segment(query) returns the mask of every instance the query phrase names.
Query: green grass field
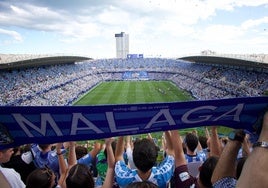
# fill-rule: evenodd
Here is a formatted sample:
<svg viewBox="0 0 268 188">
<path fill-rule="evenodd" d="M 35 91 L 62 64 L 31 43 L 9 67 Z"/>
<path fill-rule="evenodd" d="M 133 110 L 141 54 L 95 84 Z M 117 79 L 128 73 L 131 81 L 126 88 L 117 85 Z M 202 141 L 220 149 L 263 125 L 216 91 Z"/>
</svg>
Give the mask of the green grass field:
<svg viewBox="0 0 268 188">
<path fill-rule="evenodd" d="M 165 102 L 186 101 L 192 99 L 191 95 L 181 90 L 169 81 L 113 81 L 109 82 L 104 82 L 100 84 L 90 91 L 76 102 L 75 105 L 86 105 L 107 104 L 131 104 L 144 103 Z"/>
<path fill-rule="evenodd" d="M 103 82 L 95 87 L 82 97 L 73 104 L 76 105 L 91 105 L 114 104 L 132 104 L 143 103 L 166 102 L 175 102 L 181 101 L 194 100 L 188 92 L 181 90 L 170 81 L 111 81 L 109 82 Z M 224 127 L 219 127 L 218 132 L 225 135 L 230 132 L 230 128 Z M 203 135 L 205 134 L 204 127 L 197 127 L 198 134 Z M 182 135 L 187 132 L 191 131 L 196 128 L 189 128 L 191 129 L 185 129 L 180 131 Z M 162 134 L 157 133 L 153 133 L 153 137 L 158 137 Z"/>
</svg>

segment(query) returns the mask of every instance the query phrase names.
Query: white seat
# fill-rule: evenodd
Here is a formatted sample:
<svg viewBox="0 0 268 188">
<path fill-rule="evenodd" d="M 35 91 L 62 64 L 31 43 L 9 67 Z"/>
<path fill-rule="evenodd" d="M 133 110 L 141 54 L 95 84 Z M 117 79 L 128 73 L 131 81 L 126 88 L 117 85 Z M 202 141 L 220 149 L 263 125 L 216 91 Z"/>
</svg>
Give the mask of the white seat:
<svg viewBox="0 0 268 188">
<path fill-rule="evenodd" d="M 187 164 L 188 170 L 190 175 L 194 176 L 192 177 L 197 177 L 199 174 L 199 167 L 202 165 L 203 161 L 194 161 L 196 162 L 191 162 Z"/>
</svg>

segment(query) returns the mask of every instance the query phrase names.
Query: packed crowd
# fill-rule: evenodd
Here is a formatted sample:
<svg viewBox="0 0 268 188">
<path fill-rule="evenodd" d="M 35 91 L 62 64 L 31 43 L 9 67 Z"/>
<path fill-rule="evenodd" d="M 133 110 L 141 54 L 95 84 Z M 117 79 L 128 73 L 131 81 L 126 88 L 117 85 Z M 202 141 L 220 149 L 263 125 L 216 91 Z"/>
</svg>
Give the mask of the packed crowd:
<svg viewBox="0 0 268 188">
<path fill-rule="evenodd" d="M 268 183 L 266 176 L 268 172 L 267 162 L 268 158 L 267 147 L 268 149 L 268 109 L 260 118 L 260 126 L 258 127 L 260 134 L 257 142 L 251 143 L 249 136 L 244 130 L 239 129 L 234 131 L 229 134 L 228 138 L 219 137 L 217 127 L 213 126 L 205 129 L 205 134 L 200 136 L 196 130 L 181 135 L 179 130 L 167 131 L 163 133 L 161 138 L 157 139 L 152 137 L 150 133 L 143 138 L 138 135 L 134 137 L 128 136 L 121 136 L 117 138 L 106 138 L 104 143 L 96 140 L 91 148 L 87 146 L 73 142 L 60 143 L 54 144 L 32 144 L 15 148 L 0 150 L 0 177 L 1 187 L 22 188 L 34 188 L 38 187 L 43 188 L 92 188 L 97 187 L 110 188 L 114 187 L 141 188 L 157 187 L 164 188 L 170 187 L 181 188 L 199 187 L 203 188 L 216 187 L 214 188 L 255 187 L 266 187 Z"/>
<path fill-rule="evenodd" d="M 169 80 L 175 83 L 178 87 L 191 93 L 197 99 L 210 99 L 234 97 L 257 96 L 262 95 L 268 88 L 267 70 L 255 70 L 236 67 L 220 66 L 197 63 L 192 63 L 179 60 L 158 58 L 147 58 L 143 59 L 110 59 L 96 60 L 65 65 L 59 65 L 44 67 L 31 68 L 22 70 L 0 71 L 0 105 L 13 105 L 20 106 L 29 105 L 33 106 L 40 105 L 72 105 L 75 100 L 102 81 L 117 80 L 122 80 L 126 72 L 137 71 L 141 71 L 146 75 L 146 79 L 157 80 Z M 139 78 L 144 80 L 144 77 Z"/>
</svg>

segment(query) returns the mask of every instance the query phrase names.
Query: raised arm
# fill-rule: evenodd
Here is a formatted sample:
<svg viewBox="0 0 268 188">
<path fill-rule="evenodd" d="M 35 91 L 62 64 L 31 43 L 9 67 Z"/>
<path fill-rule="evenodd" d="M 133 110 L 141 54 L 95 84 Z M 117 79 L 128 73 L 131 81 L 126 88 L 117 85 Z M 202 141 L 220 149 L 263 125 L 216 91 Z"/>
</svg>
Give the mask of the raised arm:
<svg viewBox="0 0 268 188">
<path fill-rule="evenodd" d="M 122 136 L 121 135 L 118 139 L 115 152 L 115 162 L 122 160 L 123 162 L 124 158 L 123 160 L 124 146 L 124 137 Z"/>
<path fill-rule="evenodd" d="M 76 164 L 77 164 L 77 159 L 76 155 L 75 148 L 76 143 L 74 142 L 69 142 L 69 150 L 68 163 L 68 167 L 69 169 Z"/>
<path fill-rule="evenodd" d="M 147 138 L 153 141 L 153 138 L 150 132 L 149 134 L 148 132 L 147 137 Z"/>
<path fill-rule="evenodd" d="M 165 133 L 164 132 L 161 138 L 162 150 L 165 151 L 166 151 L 167 148 L 166 145 Z"/>
<path fill-rule="evenodd" d="M 240 149 L 245 136 L 245 134 L 243 130 L 236 130 L 233 135 L 233 139 L 229 139 L 229 140 L 224 148 L 222 153 L 221 154 L 217 164 L 214 170 L 211 180 L 212 183 L 214 184 L 218 181 L 224 178 L 226 178 L 235 177 L 236 161 L 239 149 Z"/>
<path fill-rule="evenodd" d="M 112 147 L 111 145 L 114 139 L 112 138 L 107 138 L 109 139 L 105 139 L 106 148 L 107 154 L 107 159 L 108 167 L 104 183 L 103 184 L 102 188 L 108 188 L 112 187 L 114 179 L 114 170 L 115 162 L 115 158 Z"/>
<path fill-rule="evenodd" d="M 241 174 L 239 180 L 238 178 L 237 186 L 238 188 L 251 187 L 263 187 L 268 185 L 268 180 L 267 176 L 268 170 L 268 149 L 267 145 L 268 139 L 268 111 L 266 111 L 263 118 L 262 129 L 259 137 L 258 142 L 263 144 L 258 144 L 253 147 L 253 150 L 248 157 L 245 163 Z M 260 146 L 262 145 L 263 147 Z"/>
<path fill-rule="evenodd" d="M 64 174 L 66 172 L 67 168 L 68 168 L 63 155 L 61 150 L 63 145 L 63 143 L 57 143 L 56 146 L 56 152 L 58 156 L 59 166 L 60 171 L 60 175 Z"/>
<path fill-rule="evenodd" d="M 68 162 L 68 167 L 67 165 L 64 158 L 63 159 L 63 155 L 58 155 L 59 156 L 59 160 L 60 172 L 61 173 L 60 177 L 58 181 L 58 184 L 62 187 L 60 188 L 65 188 L 66 186 L 65 181 L 67 177 L 69 170 L 72 166 L 76 164 L 77 160 L 76 161 L 75 146 L 75 142 L 69 142 L 68 145 L 69 149 Z M 59 148 L 61 148 L 62 144 L 60 143 L 61 144 L 57 144 L 57 153 L 59 154 L 60 150 Z"/>
<path fill-rule="evenodd" d="M 131 148 L 132 149 L 131 141 L 132 143 L 131 138 L 131 136 L 127 135 L 129 136 L 126 136 L 126 148 Z"/>
<path fill-rule="evenodd" d="M 186 165 L 187 164 L 184 153 L 183 149 L 182 140 L 179 134 L 179 131 L 177 130 L 172 130 L 171 133 L 171 140 L 172 142 L 175 155 L 175 166 L 177 167 L 182 165 Z"/>
<path fill-rule="evenodd" d="M 209 128 L 205 127 L 205 134 L 208 140 L 210 138 L 210 134 L 208 129 Z"/>
<path fill-rule="evenodd" d="M 217 126 L 212 126 L 211 129 L 210 145 L 210 156 L 215 156 L 219 157 L 220 156 L 222 151 L 221 144 L 219 139 L 217 130 Z"/>
<path fill-rule="evenodd" d="M 166 152 L 169 156 L 170 155 L 174 156 L 175 154 L 174 155 L 174 150 L 172 141 L 171 136 L 172 138 L 171 133 L 170 131 L 167 131 L 163 134 L 165 134 L 166 146 Z"/>
<path fill-rule="evenodd" d="M 60 172 L 60 176 L 58 182 L 58 183 L 60 186 L 60 187 L 64 188 L 65 186 L 65 185 L 64 181 L 65 177 L 68 167 L 65 160 L 61 150 L 63 145 L 63 143 L 57 143 L 56 146 L 56 152 L 58 156 L 59 168 Z"/>
</svg>

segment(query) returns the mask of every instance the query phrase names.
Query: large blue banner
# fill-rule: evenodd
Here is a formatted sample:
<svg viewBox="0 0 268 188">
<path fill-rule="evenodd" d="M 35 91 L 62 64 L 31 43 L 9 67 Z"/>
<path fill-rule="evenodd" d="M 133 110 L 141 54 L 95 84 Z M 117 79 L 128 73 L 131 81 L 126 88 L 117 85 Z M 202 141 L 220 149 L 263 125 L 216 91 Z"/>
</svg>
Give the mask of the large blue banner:
<svg viewBox="0 0 268 188">
<path fill-rule="evenodd" d="M 166 103 L 139 104 L 121 105 L 80 106 L 32 106 L 18 107 L 4 106 L 0 107 L 0 149 L 16 146 L 29 143 L 52 143 L 76 140 L 90 140 L 122 135 L 129 135 L 178 129 L 216 125 L 225 126 L 237 129 L 242 128 L 251 132 L 255 132 L 253 125 L 257 122 L 258 118 L 268 106 L 268 97 L 251 97 L 247 98 L 236 98 L 216 100 L 195 101 Z"/>
</svg>

